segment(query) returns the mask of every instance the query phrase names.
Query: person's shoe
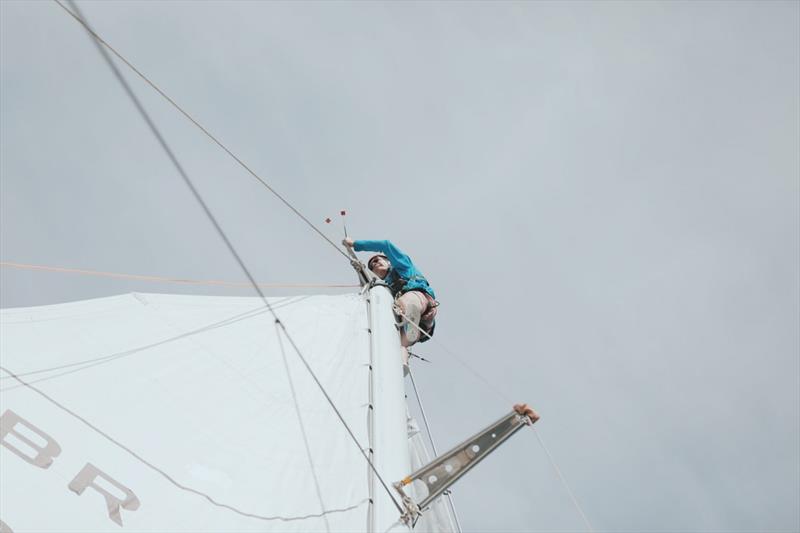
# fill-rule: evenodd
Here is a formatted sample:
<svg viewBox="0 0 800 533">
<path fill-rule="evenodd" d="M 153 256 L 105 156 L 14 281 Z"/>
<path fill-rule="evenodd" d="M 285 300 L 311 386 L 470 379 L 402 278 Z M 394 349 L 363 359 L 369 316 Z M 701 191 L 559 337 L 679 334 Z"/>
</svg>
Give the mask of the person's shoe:
<svg viewBox="0 0 800 533">
<path fill-rule="evenodd" d="M 419 338 L 419 330 L 415 325 L 410 323 L 405 323 L 403 331 L 406 339 L 409 347 L 410 346 L 417 342 Z"/>
<path fill-rule="evenodd" d="M 421 310 L 419 305 L 409 305 L 406 309 L 403 326 L 403 332 L 407 341 L 409 346 L 416 343 L 419 338 L 420 332 L 418 325 L 420 320 Z"/>
</svg>

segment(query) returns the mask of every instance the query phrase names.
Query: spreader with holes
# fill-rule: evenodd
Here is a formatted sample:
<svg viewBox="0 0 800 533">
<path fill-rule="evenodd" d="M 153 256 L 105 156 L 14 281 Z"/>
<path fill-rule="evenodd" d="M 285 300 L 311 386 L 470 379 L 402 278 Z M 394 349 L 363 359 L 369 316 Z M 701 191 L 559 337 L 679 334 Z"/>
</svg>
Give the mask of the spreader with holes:
<svg viewBox="0 0 800 533">
<path fill-rule="evenodd" d="M 442 494 L 454 483 L 500 445 L 526 425 L 531 425 L 539 419 L 539 414 L 525 404 L 514 405 L 514 410 L 478 433 L 398 482 L 393 484 L 401 496 L 405 507 L 402 519 L 405 523 L 413 525 L 421 513 L 428 508 L 429 504 Z M 415 482 L 422 482 L 413 485 L 414 489 L 421 488 L 427 489 L 427 494 L 416 503 L 403 488 Z"/>
</svg>

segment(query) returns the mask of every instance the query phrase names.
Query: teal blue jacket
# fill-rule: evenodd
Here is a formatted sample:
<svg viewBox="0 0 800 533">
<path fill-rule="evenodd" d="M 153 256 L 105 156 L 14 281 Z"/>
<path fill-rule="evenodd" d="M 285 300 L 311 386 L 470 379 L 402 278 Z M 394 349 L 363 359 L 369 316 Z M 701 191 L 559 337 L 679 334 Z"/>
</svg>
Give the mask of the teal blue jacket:
<svg viewBox="0 0 800 533">
<path fill-rule="evenodd" d="M 353 247 L 355 251 L 368 251 L 377 252 L 385 255 L 391 263 L 392 267 L 384 280 L 392 289 L 393 294 L 399 292 L 403 293 L 413 290 L 419 290 L 425 292 L 435 299 L 435 293 L 424 276 L 415 266 L 409 257 L 388 240 L 356 240 Z"/>
</svg>

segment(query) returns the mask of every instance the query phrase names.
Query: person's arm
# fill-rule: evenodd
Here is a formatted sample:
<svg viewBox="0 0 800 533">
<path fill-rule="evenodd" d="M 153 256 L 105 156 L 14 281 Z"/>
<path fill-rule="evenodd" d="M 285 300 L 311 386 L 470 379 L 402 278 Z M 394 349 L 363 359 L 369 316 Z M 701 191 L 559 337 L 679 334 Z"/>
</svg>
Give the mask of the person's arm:
<svg viewBox="0 0 800 533">
<path fill-rule="evenodd" d="M 354 251 L 369 251 L 381 253 L 387 256 L 393 267 L 402 275 L 408 275 L 414 267 L 410 257 L 403 252 L 388 240 L 356 240 L 352 242 Z"/>
</svg>

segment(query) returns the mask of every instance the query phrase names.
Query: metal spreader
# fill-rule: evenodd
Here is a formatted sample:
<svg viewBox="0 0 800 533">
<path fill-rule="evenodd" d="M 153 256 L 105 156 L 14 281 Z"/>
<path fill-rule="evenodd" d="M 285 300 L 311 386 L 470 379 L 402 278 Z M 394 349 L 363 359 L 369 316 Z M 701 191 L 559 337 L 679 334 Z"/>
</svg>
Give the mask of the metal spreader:
<svg viewBox="0 0 800 533">
<path fill-rule="evenodd" d="M 416 471 L 402 480 L 393 484 L 402 499 L 405 509 L 401 517 L 402 521 L 409 525 L 413 525 L 421 513 L 438 497 L 501 444 L 525 426 L 531 425 L 539 419 L 539 414 L 525 404 L 514 405 L 514 410 L 497 421 Z M 416 503 L 403 489 L 415 481 L 421 481 L 427 489 L 427 495 Z"/>
</svg>

